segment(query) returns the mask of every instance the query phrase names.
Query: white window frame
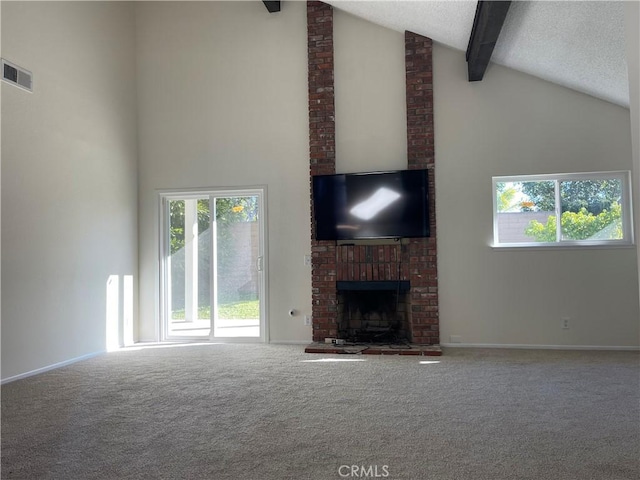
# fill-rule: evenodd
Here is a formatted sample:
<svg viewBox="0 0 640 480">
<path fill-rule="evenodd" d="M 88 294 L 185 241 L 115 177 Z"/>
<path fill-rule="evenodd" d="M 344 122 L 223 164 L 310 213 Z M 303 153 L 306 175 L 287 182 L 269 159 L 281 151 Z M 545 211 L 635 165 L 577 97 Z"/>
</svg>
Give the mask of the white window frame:
<svg viewBox="0 0 640 480">
<path fill-rule="evenodd" d="M 270 343 L 269 315 L 269 308 L 268 259 L 266 255 L 268 251 L 267 225 L 268 221 L 267 209 L 267 188 L 264 184 L 255 186 L 228 188 L 220 187 L 158 190 L 158 234 L 159 278 L 157 296 L 159 303 L 158 315 L 156 321 L 159 326 L 157 333 L 160 341 L 214 341 L 218 343 Z M 261 213 L 259 223 L 260 234 L 259 269 L 262 273 L 259 277 L 260 303 L 260 337 L 215 337 L 213 333 L 215 318 L 212 318 L 210 338 L 202 337 L 172 337 L 169 333 L 169 314 L 167 293 L 169 282 L 168 271 L 169 267 L 166 253 L 170 250 L 167 219 L 168 215 L 169 201 L 173 200 L 194 199 L 208 197 L 211 201 L 216 198 L 234 197 L 237 196 L 257 196 Z M 211 300 L 215 298 L 216 292 L 212 281 Z M 211 247 L 215 253 L 215 244 Z M 212 253 L 212 261 L 216 254 Z M 212 272 L 215 270 L 212 264 Z"/>
<path fill-rule="evenodd" d="M 631 190 L 631 171 L 611 171 L 609 172 L 588 172 L 578 173 L 501 176 L 492 177 L 493 196 L 493 248 L 522 248 L 557 247 L 614 246 L 629 246 L 634 245 L 634 237 Z M 563 181 L 598 180 L 607 180 L 616 179 L 621 181 L 622 189 L 622 218 L 623 238 L 608 240 L 561 240 L 561 208 L 559 184 Z M 543 181 L 551 181 L 555 183 L 555 215 L 558 224 L 556 242 L 525 242 L 511 243 L 499 242 L 498 221 L 498 205 L 497 184 L 509 182 L 540 182 Z"/>
</svg>

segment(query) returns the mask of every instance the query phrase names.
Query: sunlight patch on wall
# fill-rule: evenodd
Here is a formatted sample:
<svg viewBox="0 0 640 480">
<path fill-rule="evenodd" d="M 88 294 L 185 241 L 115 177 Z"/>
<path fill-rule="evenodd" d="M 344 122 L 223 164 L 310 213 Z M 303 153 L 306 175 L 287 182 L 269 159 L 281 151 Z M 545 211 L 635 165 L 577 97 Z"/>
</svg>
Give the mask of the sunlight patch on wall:
<svg viewBox="0 0 640 480">
<path fill-rule="evenodd" d="M 135 340 L 134 331 L 134 294 L 133 290 L 134 286 L 133 279 L 133 275 L 124 275 L 123 278 L 123 346 L 129 346 L 133 345 Z"/>
<path fill-rule="evenodd" d="M 119 311 L 120 307 L 119 294 L 119 275 L 110 275 L 106 283 L 106 351 L 112 351 L 119 348 Z"/>
</svg>

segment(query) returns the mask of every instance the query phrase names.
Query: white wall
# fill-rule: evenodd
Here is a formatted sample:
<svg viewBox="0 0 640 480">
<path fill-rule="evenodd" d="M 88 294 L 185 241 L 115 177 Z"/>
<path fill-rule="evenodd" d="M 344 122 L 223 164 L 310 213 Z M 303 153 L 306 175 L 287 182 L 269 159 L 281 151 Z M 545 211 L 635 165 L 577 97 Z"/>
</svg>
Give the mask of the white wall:
<svg viewBox="0 0 640 480">
<path fill-rule="evenodd" d="M 1 279 L 1 261 L 2 257 L 1 238 L 2 238 L 1 231 L 1 227 L 0 228 L 0 346 L 1 348 L 2 334 L 2 309 L 1 300 L 2 296 Z M 2 123 L 0 120 L 0 226 L 1 226 L 2 208 L 2 200 L 1 178 L 2 152 L 1 146 L 2 130 Z M 1 31 L 2 19 L 2 6 L 0 2 L 0 54 L 2 51 Z M 1 87 L 0 90 L 0 113 L 2 110 L 2 98 Z M 2 363 L 0 358 L 0 370 L 1 368 L 1 363 Z M 1 372 L 0 374 L 0 380 L 2 377 Z"/>
<path fill-rule="evenodd" d="M 34 76 L 34 93 L 28 93 L 2 81 L 2 380 L 105 350 L 106 338 L 106 292 L 109 275 L 137 275 L 136 142 L 134 72 L 134 18 L 132 6 L 128 3 L 58 2 L 2 2 L 2 57 L 32 71 Z"/>
<path fill-rule="evenodd" d="M 336 134 L 336 173 L 407 169 L 406 102 L 404 48 L 404 35 L 334 9 L 334 34 Z"/>
<path fill-rule="evenodd" d="M 304 2 L 284 2 L 280 13 L 269 14 L 262 2 L 141 2 L 136 5 L 137 25 L 140 197 L 140 338 L 145 341 L 158 339 L 158 189 L 202 187 L 232 187 L 266 185 L 268 189 L 269 324 L 271 342 L 310 341 L 312 328 L 304 325 L 302 315 L 311 311 L 311 271 L 303 263 L 304 254 L 310 253 L 310 223 L 306 40 L 306 6 Z M 300 311 L 301 317 L 288 317 L 290 307 Z"/>
<path fill-rule="evenodd" d="M 634 210 L 636 233 L 640 231 L 640 2 L 634 1 L 632 2 L 625 2 L 625 32 L 628 74 L 629 78 L 631 130 L 633 149 L 633 188 L 636 193 Z M 639 272 L 640 274 L 640 241 L 636 244 L 638 249 Z M 635 238 L 639 238 L 637 233 Z"/>
<path fill-rule="evenodd" d="M 503 67 L 491 65 L 482 82 L 468 83 L 464 54 L 435 44 L 434 49 L 434 94 L 441 343 L 449 343 L 451 335 L 459 336 L 464 344 L 611 346 L 638 346 L 638 284 L 635 249 L 620 249 L 496 251 L 489 247 L 492 240 L 492 176 L 526 174 L 631 169 L 631 142 L 628 110 Z M 406 168 L 406 121 L 404 117 L 404 34 L 380 27 L 335 10 L 336 165 L 338 171 L 363 171 L 381 169 Z M 569 330 L 560 329 L 561 317 L 571 317 Z"/>
<path fill-rule="evenodd" d="M 491 64 L 482 82 L 467 83 L 464 53 L 437 46 L 434 50 L 434 93 L 440 308 L 441 316 L 441 343 L 450 343 L 450 335 L 459 335 L 463 344 L 487 344 L 638 346 L 638 279 L 635 249 L 494 250 L 490 246 L 492 239 L 492 176 L 608 170 L 630 170 L 632 166 L 629 110 L 502 67 Z M 560 329 L 560 319 L 571 317 L 569 330 Z"/>
</svg>

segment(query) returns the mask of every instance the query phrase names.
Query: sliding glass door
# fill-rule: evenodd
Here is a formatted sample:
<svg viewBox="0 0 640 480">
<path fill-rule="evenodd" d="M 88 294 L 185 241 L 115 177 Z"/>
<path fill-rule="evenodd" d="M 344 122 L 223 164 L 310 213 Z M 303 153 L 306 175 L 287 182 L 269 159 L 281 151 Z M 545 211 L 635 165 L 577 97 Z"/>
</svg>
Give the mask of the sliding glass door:
<svg viewBox="0 0 640 480">
<path fill-rule="evenodd" d="M 161 267 L 160 296 L 161 300 L 161 330 L 163 340 L 194 339 L 257 341 L 266 341 L 264 293 L 266 288 L 264 230 L 264 191 L 260 189 L 245 190 L 217 190 L 197 192 L 161 193 L 162 218 Z"/>
</svg>

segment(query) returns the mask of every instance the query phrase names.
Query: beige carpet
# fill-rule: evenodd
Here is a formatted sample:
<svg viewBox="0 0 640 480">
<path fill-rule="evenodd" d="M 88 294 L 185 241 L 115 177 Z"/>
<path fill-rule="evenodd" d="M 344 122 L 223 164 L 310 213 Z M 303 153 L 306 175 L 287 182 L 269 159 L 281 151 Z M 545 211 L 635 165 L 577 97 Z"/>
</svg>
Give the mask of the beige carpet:
<svg viewBox="0 0 640 480">
<path fill-rule="evenodd" d="M 446 349 L 443 357 L 413 357 L 303 354 L 303 346 L 203 345 L 121 351 L 2 386 L 2 479 L 305 479 L 384 478 L 398 480 L 500 480 L 504 479 L 569 480 L 637 480 L 640 476 L 640 358 L 637 352 L 526 351 Z"/>
</svg>

